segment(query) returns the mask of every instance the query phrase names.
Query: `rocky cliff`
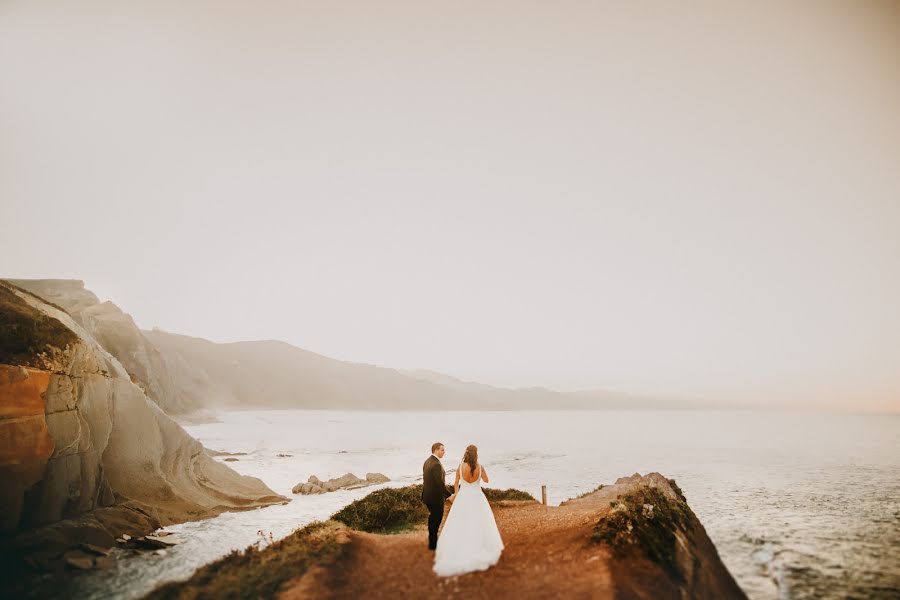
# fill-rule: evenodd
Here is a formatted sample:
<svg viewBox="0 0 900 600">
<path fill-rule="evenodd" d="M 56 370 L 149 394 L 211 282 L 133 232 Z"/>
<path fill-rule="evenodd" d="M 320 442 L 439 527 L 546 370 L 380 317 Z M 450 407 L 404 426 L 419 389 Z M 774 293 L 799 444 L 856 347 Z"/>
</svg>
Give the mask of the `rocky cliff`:
<svg viewBox="0 0 900 600">
<path fill-rule="evenodd" d="M 191 410 L 199 404 L 199 399 L 188 396 L 177 386 L 169 364 L 157 348 L 147 340 L 130 315 L 124 312 L 112 302 L 101 302 L 95 294 L 86 289 L 82 281 L 57 279 L 23 280 L 8 280 L 11 284 L 30 292 L 67 312 L 88 334 L 121 363 L 131 378 L 148 396 L 168 413 L 179 413 Z"/>
<path fill-rule="evenodd" d="M 242 476 L 208 456 L 202 446 L 171 419 L 134 383 L 126 368 L 68 313 L 30 293 L 0 280 L 0 485 L 0 534 L 6 535 L 71 518 L 105 506 L 126 504 L 162 524 L 212 516 L 225 510 L 253 507 L 284 500 L 257 479 Z"/>
</svg>

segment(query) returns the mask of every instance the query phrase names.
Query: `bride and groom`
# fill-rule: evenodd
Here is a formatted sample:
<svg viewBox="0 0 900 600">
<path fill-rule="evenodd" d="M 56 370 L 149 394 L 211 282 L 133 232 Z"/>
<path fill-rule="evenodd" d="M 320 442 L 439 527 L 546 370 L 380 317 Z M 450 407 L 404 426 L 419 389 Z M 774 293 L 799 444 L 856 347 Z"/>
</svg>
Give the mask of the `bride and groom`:
<svg viewBox="0 0 900 600">
<path fill-rule="evenodd" d="M 444 445 L 438 442 L 432 445 L 432 454 L 423 464 L 423 484 L 422 499 L 429 511 L 428 527 L 429 539 L 429 549 L 435 551 L 434 572 L 440 576 L 448 576 L 486 569 L 496 564 L 504 547 L 489 503 L 481 488 L 481 482 L 489 482 L 487 472 L 478 461 L 477 447 L 473 445 L 468 446 L 457 470 L 453 494 L 449 492 L 441 460 L 445 453 Z M 437 533 L 443 520 L 445 499 L 450 499 L 451 507 L 440 538 Z"/>
</svg>

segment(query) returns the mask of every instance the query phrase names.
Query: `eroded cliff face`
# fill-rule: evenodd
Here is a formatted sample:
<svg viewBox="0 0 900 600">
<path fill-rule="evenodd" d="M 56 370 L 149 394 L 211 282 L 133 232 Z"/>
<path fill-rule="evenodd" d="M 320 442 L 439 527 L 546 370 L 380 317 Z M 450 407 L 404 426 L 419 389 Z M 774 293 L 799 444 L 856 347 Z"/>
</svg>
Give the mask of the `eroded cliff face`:
<svg viewBox="0 0 900 600">
<path fill-rule="evenodd" d="M 197 403 L 185 395 L 177 386 L 166 360 L 155 346 L 146 339 L 131 317 L 112 302 L 101 302 L 97 296 L 85 288 L 83 282 L 79 280 L 44 279 L 40 280 L 7 280 L 13 284 L 65 310 L 88 334 L 121 363 L 135 383 L 155 402 L 167 412 L 171 414 L 186 412 L 196 407 Z"/>
<path fill-rule="evenodd" d="M 133 383 L 128 371 L 66 312 L 0 280 L 0 290 L 5 296 L 4 314 L 15 313 L 15 320 L 5 319 L 8 332 L 22 331 L 32 321 L 55 327 L 58 323 L 74 335 L 63 349 L 48 343 L 36 348 L 32 336 L 22 337 L 22 349 L 7 348 L 0 357 L 0 490 L 0 511 L 4 535 L 77 516 L 100 507 L 126 503 L 164 524 L 211 516 L 223 511 L 284 501 L 258 479 L 242 476 L 208 457 L 202 446 L 173 421 Z M 1 364 L 13 357 L 22 364 Z"/>
<path fill-rule="evenodd" d="M 5 531 L 15 529 L 23 509 L 24 492 L 40 480 L 48 460 L 53 454 L 54 446 L 45 417 L 45 398 L 50 378 L 47 372 L 30 369 L 0 365 L 0 472 L 5 473 L 4 484 L 0 490 L 0 530 Z"/>
</svg>

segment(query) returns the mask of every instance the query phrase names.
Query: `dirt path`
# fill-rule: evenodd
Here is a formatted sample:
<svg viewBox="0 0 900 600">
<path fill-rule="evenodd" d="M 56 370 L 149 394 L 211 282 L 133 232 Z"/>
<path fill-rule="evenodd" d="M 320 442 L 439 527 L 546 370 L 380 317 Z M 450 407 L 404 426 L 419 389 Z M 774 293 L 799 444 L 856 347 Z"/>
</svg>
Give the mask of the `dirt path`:
<svg viewBox="0 0 900 600">
<path fill-rule="evenodd" d="M 281 599 L 316 598 L 365 598 L 369 600 L 385 598 L 486 598 L 613 598 L 608 551 L 589 542 L 592 529 L 602 511 L 608 510 L 610 494 L 601 492 L 560 507 L 545 507 L 535 503 L 506 503 L 493 508 L 505 547 L 499 563 L 487 571 L 440 579 L 432 571 L 433 554 L 427 549 L 427 532 L 424 527 L 409 533 L 394 535 L 376 535 L 348 530 L 341 541 L 347 545 L 336 563 L 324 568 L 313 568 L 283 593 Z"/>
</svg>

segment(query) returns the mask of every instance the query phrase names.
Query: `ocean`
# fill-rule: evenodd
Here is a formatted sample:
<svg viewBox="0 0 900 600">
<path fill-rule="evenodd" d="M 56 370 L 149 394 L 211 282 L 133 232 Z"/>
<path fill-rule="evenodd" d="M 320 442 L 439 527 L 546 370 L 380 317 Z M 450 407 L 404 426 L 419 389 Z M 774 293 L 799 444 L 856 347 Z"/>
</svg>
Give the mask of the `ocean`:
<svg viewBox="0 0 900 600">
<path fill-rule="evenodd" d="M 421 479 L 421 467 L 435 440 L 446 444 L 445 469 L 455 469 L 467 444 L 474 443 L 491 478 L 490 487 L 524 489 L 538 498 L 543 484 L 553 505 L 626 475 L 656 471 L 677 481 L 732 574 L 753 600 L 833 598 L 900 598 L 900 416 L 803 412 L 689 411 L 388 412 L 271 410 L 222 412 L 214 423 L 184 424 L 185 429 L 210 449 L 240 454 L 229 465 L 240 473 L 261 478 L 274 490 L 293 499 L 286 505 L 226 514 L 208 520 L 168 527 L 185 541 L 162 556 L 120 554 L 117 569 L 76 577 L 72 594 L 80 600 L 137 598 L 162 582 L 188 577 L 195 569 L 235 549 L 280 538 L 314 520 L 324 519 L 351 501 L 369 494 L 375 487 L 315 496 L 293 496 L 291 487 L 313 475 L 326 479 L 351 472 L 362 477 L 368 472 L 380 472 L 391 478 L 390 486 L 408 485 Z"/>
</svg>

